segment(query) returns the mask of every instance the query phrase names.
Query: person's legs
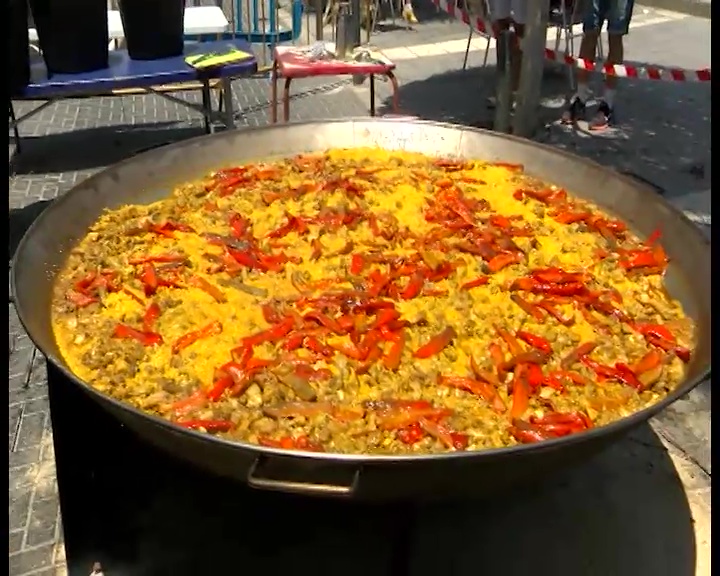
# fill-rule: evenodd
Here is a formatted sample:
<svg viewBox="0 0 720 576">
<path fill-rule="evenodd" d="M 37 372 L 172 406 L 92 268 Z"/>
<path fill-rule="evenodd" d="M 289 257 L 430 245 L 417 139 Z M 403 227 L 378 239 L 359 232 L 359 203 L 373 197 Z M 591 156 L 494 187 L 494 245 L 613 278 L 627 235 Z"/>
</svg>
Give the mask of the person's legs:
<svg viewBox="0 0 720 576">
<path fill-rule="evenodd" d="M 608 26 L 608 51 L 607 64 L 621 64 L 624 59 L 623 37 L 628 32 L 634 4 L 633 0 L 612 0 L 607 16 Z M 590 123 L 590 129 L 603 129 L 613 120 L 615 90 L 617 82 L 617 77 L 610 75 L 605 75 L 604 92 L 599 104 L 597 113 Z"/>
<path fill-rule="evenodd" d="M 614 0 L 593 0 L 587 4 L 587 11 L 583 19 L 583 35 L 580 48 L 580 58 L 591 61 L 595 61 L 598 39 L 602 26 L 608 14 L 610 5 Z M 577 90 L 571 99 L 569 105 L 562 118 L 563 122 L 572 122 L 585 113 L 585 105 L 589 96 L 589 89 L 588 84 L 590 71 L 577 68 Z"/>
</svg>

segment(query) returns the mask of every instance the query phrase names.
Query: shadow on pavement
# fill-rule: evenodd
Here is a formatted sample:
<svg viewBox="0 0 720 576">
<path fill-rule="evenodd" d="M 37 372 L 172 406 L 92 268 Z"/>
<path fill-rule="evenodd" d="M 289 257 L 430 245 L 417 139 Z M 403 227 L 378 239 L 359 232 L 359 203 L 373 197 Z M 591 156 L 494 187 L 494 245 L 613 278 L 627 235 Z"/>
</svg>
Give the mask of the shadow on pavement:
<svg viewBox="0 0 720 576">
<path fill-rule="evenodd" d="M 710 83 L 674 82 L 622 79 L 617 94 L 615 126 L 602 132 L 589 132 L 586 121 L 579 121 L 575 127 L 560 126 L 559 120 L 569 89 L 566 72 L 548 67 L 544 76 L 541 107 L 538 111 L 538 132 L 535 139 L 586 157 L 618 170 L 632 173 L 668 191 L 669 196 L 678 196 L 710 188 L 710 134 L 711 130 L 710 97 Z M 492 125 L 494 112 L 486 107 L 486 98 L 494 93 L 495 85 L 495 67 L 490 65 L 465 71 L 455 70 L 431 76 L 427 79 L 400 85 L 400 100 L 403 113 L 415 115 L 425 119 L 485 127 Z M 597 77 L 591 84 L 598 95 L 602 91 Z M 695 208 L 710 212 L 708 207 Z M 390 110 L 386 100 L 384 111 Z"/>
<path fill-rule="evenodd" d="M 52 200 L 42 200 L 20 208 L 14 208 L 9 211 L 9 259 L 13 258 L 21 239 L 30 226 L 39 215 L 51 204 Z"/>
<path fill-rule="evenodd" d="M 96 168 L 114 164 L 149 148 L 206 134 L 201 126 L 179 126 L 177 122 L 157 122 L 151 129 L 135 125 L 116 125 L 57 133 L 40 136 L 24 136 L 21 140 L 22 153 L 14 153 L 11 162 L 15 174 L 49 173 L 58 173 Z"/>
</svg>

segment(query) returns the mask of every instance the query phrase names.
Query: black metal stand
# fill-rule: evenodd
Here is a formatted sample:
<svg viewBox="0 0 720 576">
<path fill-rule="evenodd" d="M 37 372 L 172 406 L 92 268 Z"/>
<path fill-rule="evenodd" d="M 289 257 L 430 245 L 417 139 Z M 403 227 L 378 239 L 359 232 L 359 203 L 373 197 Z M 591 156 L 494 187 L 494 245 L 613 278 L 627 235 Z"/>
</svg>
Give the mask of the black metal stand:
<svg viewBox="0 0 720 576">
<path fill-rule="evenodd" d="M 383 507 L 331 500 L 317 500 L 255 491 L 237 483 L 209 475 L 144 444 L 48 363 L 48 383 L 59 491 L 69 576 L 87 576 L 94 562 L 100 562 L 106 576 L 199 576 L 213 574 L 262 574 L 312 573 L 316 575 L 408 576 L 414 509 L 408 505 Z"/>
</svg>

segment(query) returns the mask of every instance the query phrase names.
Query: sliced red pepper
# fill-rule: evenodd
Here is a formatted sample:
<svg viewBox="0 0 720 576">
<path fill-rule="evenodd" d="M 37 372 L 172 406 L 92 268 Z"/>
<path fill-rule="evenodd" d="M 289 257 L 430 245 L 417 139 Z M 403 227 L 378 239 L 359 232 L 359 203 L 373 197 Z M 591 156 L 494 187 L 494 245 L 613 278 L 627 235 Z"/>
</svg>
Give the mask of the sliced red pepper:
<svg viewBox="0 0 720 576">
<path fill-rule="evenodd" d="M 516 337 L 533 347 L 547 353 L 552 353 L 552 347 L 550 343 L 547 339 L 523 330 L 516 331 Z"/>
<path fill-rule="evenodd" d="M 544 319 L 544 315 L 542 311 L 538 306 L 527 301 L 517 294 L 513 293 L 510 297 L 512 301 L 518 305 L 521 309 L 529 315 L 536 320 L 542 321 Z"/>
<path fill-rule="evenodd" d="M 494 387 L 485 381 L 477 380 L 467 377 L 451 375 L 439 375 L 437 384 L 460 389 L 475 395 L 481 398 L 493 406 L 494 410 L 499 413 L 505 412 L 506 408 Z"/>
<path fill-rule="evenodd" d="M 207 397 L 202 389 L 198 389 L 187 397 L 177 401 L 171 405 L 170 410 L 179 418 L 195 409 L 201 408 L 207 402 Z"/>
<path fill-rule="evenodd" d="M 638 379 L 636 375 L 631 368 L 627 365 L 619 362 L 615 364 L 615 368 L 617 372 L 617 378 L 622 381 L 622 382 L 639 390 L 643 390 L 645 387 L 643 383 Z"/>
<path fill-rule="evenodd" d="M 524 365 L 521 365 L 516 368 L 513 381 L 512 402 L 510 417 L 514 419 L 521 418 L 529 406 L 530 391 L 529 386 L 526 380 L 525 375 Z"/>
<path fill-rule="evenodd" d="M 220 399 L 223 393 L 233 385 L 233 379 L 229 375 L 225 375 L 215 380 L 212 386 L 208 391 L 206 395 L 208 399 L 214 402 Z"/>
<path fill-rule="evenodd" d="M 667 327 L 659 324 L 636 324 L 635 327 L 641 334 L 647 337 L 648 336 L 674 343 L 676 342 L 675 336 L 673 334 Z"/>
<path fill-rule="evenodd" d="M 412 299 L 418 296 L 421 292 L 424 285 L 425 279 L 424 275 L 418 271 L 411 276 L 406 286 L 400 294 L 401 298 L 405 300 Z"/>
<path fill-rule="evenodd" d="M 146 297 L 152 296 L 157 290 L 159 285 L 159 281 L 157 273 L 153 265 L 148 262 L 143 265 L 142 271 L 140 277 L 143 284 Z"/>
<path fill-rule="evenodd" d="M 195 430 L 202 429 L 209 433 L 216 432 L 228 432 L 234 428 L 234 423 L 228 420 L 216 420 L 194 419 L 192 420 L 184 420 L 176 422 L 179 426 Z"/>
<path fill-rule="evenodd" d="M 91 305 L 91 304 L 99 302 L 98 298 L 81 293 L 74 290 L 68 290 L 66 293 L 66 299 L 78 308 L 82 308 Z"/>
<path fill-rule="evenodd" d="M 386 369 L 393 371 L 397 370 L 399 368 L 406 342 L 405 332 L 401 330 L 392 335 L 390 338 L 391 343 L 388 351 L 383 358 L 383 363 Z"/>
<path fill-rule="evenodd" d="M 154 324 L 159 317 L 161 313 L 161 309 L 157 303 L 154 302 L 149 305 L 144 314 L 143 319 L 143 329 L 146 333 L 152 331 Z"/>
<path fill-rule="evenodd" d="M 154 332 L 146 332 L 138 330 L 124 324 L 119 324 L 114 328 L 113 337 L 121 339 L 132 339 L 136 340 L 145 346 L 150 346 L 159 345 L 163 343 L 161 335 Z"/>
<path fill-rule="evenodd" d="M 232 213 L 230 216 L 229 222 L 233 236 L 238 239 L 242 240 L 247 238 L 252 225 L 248 219 L 236 213 Z"/>
<path fill-rule="evenodd" d="M 489 281 L 489 277 L 485 276 L 480 276 L 461 285 L 460 288 L 462 290 L 469 290 L 478 287 L 486 285 Z"/>
<path fill-rule="evenodd" d="M 544 376 L 541 368 L 536 364 L 528 364 L 527 371 L 527 377 L 528 383 L 533 391 L 538 388 L 542 385 L 544 380 Z"/>
<path fill-rule="evenodd" d="M 324 326 L 336 334 L 344 334 L 345 330 L 336 320 L 321 312 L 317 311 L 307 312 L 303 317 L 305 321 L 312 320 L 323 326 Z"/>
<path fill-rule="evenodd" d="M 188 333 L 182 336 L 175 341 L 172 346 L 172 352 L 176 353 L 202 339 L 208 338 L 217 335 L 221 333 L 223 328 L 221 322 L 217 321 L 213 321 L 202 328 Z"/>
<path fill-rule="evenodd" d="M 469 442 L 469 438 L 467 435 L 455 432 L 451 430 L 434 420 L 426 418 L 420 418 L 419 425 L 426 433 L 440 441 L 447 448 L 453 450 L 464 450 L 467 446 Z"/>
<path fill-rule="evenodd" d="M 203 277 L 195 275 L 190 277 L 188 280 L 189 285 L 199 289 L 211 296 L 216 302 L 221 303 L 227 302 L 227 298 L 220 288 L 211 283 Z"/>
<path fill-rule="evenodd" d="M 414 357 L 424 359 L 438 354 L 443 350 L 451 343 L 453 339 L 457 337 L 457 333 L 452 327 L 448 326 L 441 332 L 430 339 L 427 343 L 423 345 L 414 352 Z"/>
<path fill-rule="evenodd" d="M 364 257 L 360 254 L 354 254 L 351 259 L 350 270 L 351 275 L 357 275 L 361 274 L 365 266 L 365 261 Z"/>
<path fill-rule="evenodd" d="M 405 444 L 410 445 L 414 444 L 421 440 L 424 436 L 424 432 L 418 423 L 411 423 L 408 427 L 401 429 L 396 433 L 401 442 Z"/>
<path fill-rule="evenodd" d="M 487 264 L 487 268 L 491 273 L 495 273 L 510 265 L 519 263 L 521 260 L 521 256 L 515 253 L 506 252 L 499 254 L 491 259 Z"/>
</svg>

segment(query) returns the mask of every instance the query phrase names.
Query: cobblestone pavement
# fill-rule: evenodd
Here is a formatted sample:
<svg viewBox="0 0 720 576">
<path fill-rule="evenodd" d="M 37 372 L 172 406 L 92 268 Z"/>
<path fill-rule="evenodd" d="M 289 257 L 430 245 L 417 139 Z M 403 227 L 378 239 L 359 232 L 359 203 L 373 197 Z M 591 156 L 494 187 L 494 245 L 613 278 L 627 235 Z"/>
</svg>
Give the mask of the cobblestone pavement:
<svg viewBox="0 0 720 576">
<path fill-rule="evenodd" d="M 198 115 L 153 95 L 60 101 L 21 125 L 23 153 L 13 158 L 9 192 L 11 253 L 21 234 L 45 204 L 97 170 L 147 148 L 203 133 Z M 710 86 L 625 81 L 620 92 L 620 125 L 602 138 L 578 131 L 568 132 L 552 123 L 557 114 L 557 101 L 567 88 L 564 75 L 549 70 L 546 85 L 546 106 L 541 112 L 548 126 L 537 135 L 539 140 L 590 157 L 618 169 L 630 171 L 661 186 L 673 201 L 694 212 L 710 213 Z M 9 307 L 9 561 L 11 576 L 65 574 L 65 566 L 55 482 L 52 442 L 43 361 L 22 331 L 11 303 Z M 399 62 L 402 110 L 424 118 L 483 125 L 492 117 L 483 104 L 492 91 L 494 75 L 490 66 L 461 72 L 462 54 L 450 53 Z M 655 430 L 667 444 L 691 499 L 699 500 L 709 516 L 710 456 L 710 387 L 709 382 L 654 420 Z M 709 22 L 690 18 L 640 29 L 628 36 L 628 58 L 684 67 L 709 67 Z M 291 110 L 293 120 L 343 117 L 367 114 L 367 87 L 354 87 L 340 78 L 297 82 Z M 389 31 L 388 25 L 372 41 L 387 48 L 437 43 L 466 38 L 465 28 L 434 15 L 425 29 Z M 236 80 L 234 88 L 239 127 L 265 125 L 268 121 L 269 82 L 264 78 Z M 21 115 L 35 104 L 16 103 L 16 114 Z M 477 52 L 471 53 L 471 64 L 481 60 Z M 387 86 L 380 85 L 381 96 L 388 97 Z M 709 520 L 706 543 L 709 550 Z"/>
</svg>

